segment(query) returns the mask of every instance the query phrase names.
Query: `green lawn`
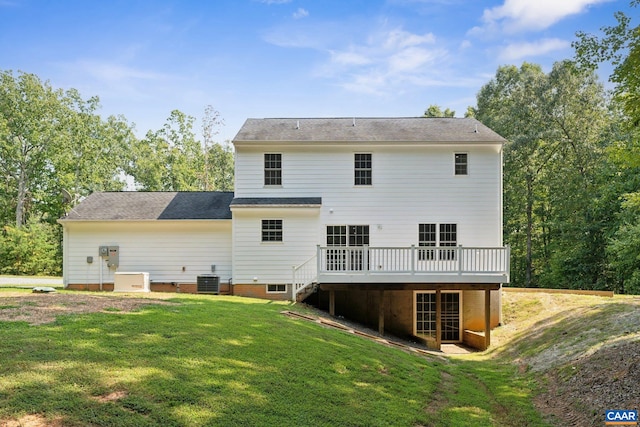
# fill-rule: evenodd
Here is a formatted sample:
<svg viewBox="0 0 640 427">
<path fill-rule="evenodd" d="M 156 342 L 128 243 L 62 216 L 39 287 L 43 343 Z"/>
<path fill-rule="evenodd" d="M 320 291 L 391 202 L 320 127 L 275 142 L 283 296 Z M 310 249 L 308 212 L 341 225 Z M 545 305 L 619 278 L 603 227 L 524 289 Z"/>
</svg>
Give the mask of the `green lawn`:
<svg viewBox="0 0 640 427">
<path fill-rule="evenodd" d="M 171 306 L 151 305 L 131 313 L 115 311 L 60 317 L 53 323 L 36 326 L 21 322 L 0 322 L 0 424 L 36 414 L 42 421 L 65 426 L 139 426 L 152 425 L 175 426 L 502 426 L 544 426 L 531 403 L 533 389 L 526 378 L 518 376 L 514 366 L 479 360 L 450 360 L 417 356 L 313 323 L 283 316 L 281 310 L 299 308 L 283 303 L 237 297 L 176 295 Z"/>
</svg>

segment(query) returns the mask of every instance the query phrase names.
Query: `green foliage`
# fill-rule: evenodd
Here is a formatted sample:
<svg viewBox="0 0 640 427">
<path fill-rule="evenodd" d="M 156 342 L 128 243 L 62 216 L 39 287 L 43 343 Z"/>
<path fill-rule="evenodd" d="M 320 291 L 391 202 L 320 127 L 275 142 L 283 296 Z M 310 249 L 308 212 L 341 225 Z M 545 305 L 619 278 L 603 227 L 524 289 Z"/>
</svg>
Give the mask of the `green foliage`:
<svg viewBox="0 0 640 427">
<path fill-rule="evenodd" d="M 576 60 L 584 67 L 592 69 L 597 67 L 602 62 L 610 62 L 614 68 L 609 80 L 615 84 L 614 95 L 622 107 L 632 127 L 640 127 L 640 25 L 632 26 L 632 18 L 618 11 L 615 15 L 618 25 L 601 28 L 605 36 L 600 37 L 582 32 L 577 33 L 579 40 L 572 45 L 576 51 Z M 640 4 L 639 0 L 632 0 L 629 5 L 636 7 Z"/>
<path fill-rule="evenodd" d="M 8 225 L 3 228 L 0 237 L 0 273 L 16 275 L 61 275 L 61 234 L 58 226 L 42 222 L 31 222 L 24 227 L 16 228 Z"/>
<path fill-rule="evenodd" d="M 620 214 L 621 221 L 620 225 L 611 238 L 607 247 L 607 251 L 610 257 L 612 267 L 616 275 L 616 279 L 617 291 L 621 293 L 640 294 L 640 193 L 631 193 L 626 195 L 626 199 L 622 204 L 622 210 Z"/>
<path fill-rule="evenodd" d="M 147 191 L 199 191 L 220 190 L 227 191 L 233 189 L 233 156 L 229 147 L 214 143 L 211 139 L 215 132 L 215 127 L 222 123 L 213 109 L 209 107 L 206 112 L 203 129 L 205 133 L 204 143 L 197 139 L 193 129 L 195 119 L 177 110 L 172 111 L 163 128 L 157 131 L 149 131 L 144 139 L 137 141 L 133 149 L 134 159 L 127 171 L 133 177 L 140 190 Z"/>
<path fill-rule="evenodd" d="M 17 240 L 1 250 L 6 253 L 11 250 L 10 257 L 0 260 L 3 271 L 32 272 L 60 271 L 61 261 L 60 250 L 44 250 L 44 239 L 50 238 L 49 227 L 58 234 L 57 225 L 43 227 L 48 230 L 42 237 L 31 231 L 40 222 L 53 224 L 82 197 L 96 191 L 123 191 L 127 173 L 134 178 L 137 185 L 143 190 L 172 191 L 209 190 L 233 190 L 233 155 L 229 146 L 216 144 L 212 139 L 217 127 L 223 124 L 218 112 L 211 107 L 206 108 L 204 122 L 205 144 L 198 141 L 193 130 L 194 119 L 177 110 L 173 111 L 162 129 L 148 132 L 142 140 L 136 139 L 131 126 L 123 116 L 103 118 L 97 113 L 100 107 L 98 96 L 84 100 L 78 91 L 56 89 L 33 74 L 0 70 L 0 187 L 0 227 L 11 223 L 18 229 L 30 224 L 19 237 L 14 227 L 7 228 Z M 22 251 L 30 246 L 51 255 L 51 259 L 35 254 L 30 256 Z M 10 265 L 10 260 L 17 262 L 15 266 Z"/>
<path fill-rule="evenodd" d="M 63 189 L 74 195 L 86 195 L 93 191 L 107 189 L 122 189 L 124 184 L 120 178 L 124 165 L 128 160 L 128 149 L 132 136 L 130 127 L 122 118 L 118 119 L 111 117 L 105 122 L 97 114 L 99 103 L 97 96 L 84 101 L 78 92 L 72 89 L 65 92 L 52 88 L 48 82 L 42 82 L 36 75 L 21 72 L 15 75 L 10 71 L 1 71 L 0 76 L 0 174 L 5 180 L 0 186 L 6 190 L 0 202 L 0 218 L 5 225 L 11 218 L 17 227 L 21 227 L 31 218 L 44 218 L 52 222 L 65 212 L 60 194 Z"/>
<path fill-rule="evenodd" d="M 428 109 L 424 113 L 423 117 L 433 118 L 444 117 L 454 117 L 456 112 L 447 108 L 443 111 L 440 106 L 436 105 L 430 105 Z"/>
<path fill-rule="evenodd" d="M 538 65 L 525 63 L 519 68 L 512 66 L 500 67 L 492 80 L 482 88 L 477 97 L 476 117 L 509 140 L 504 152 L 505 242 L 512 246 L 512 283 L 518 286 L 601 288 L 606 285 L 605 237 L 606 211 L 594 209 L 599 196 L 599 189 L 604 177 L 609 171 L 605 147 L 609 144 L 607 132 L 611 122 L 604 90 L 592 71 L 581 71 L 568 61 L 555 63 L 550 73 L 545 74 Z"/>
</svg>

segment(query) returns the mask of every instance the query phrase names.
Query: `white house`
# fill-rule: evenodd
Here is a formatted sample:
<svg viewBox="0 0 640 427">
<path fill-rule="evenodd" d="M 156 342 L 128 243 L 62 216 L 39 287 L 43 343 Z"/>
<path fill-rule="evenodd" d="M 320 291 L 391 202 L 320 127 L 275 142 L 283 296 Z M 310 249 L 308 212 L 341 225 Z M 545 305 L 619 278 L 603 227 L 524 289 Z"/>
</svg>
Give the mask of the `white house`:
<svg viewBox="0 0 640 427">
<path fill-rule="evenodd" d="M 310 299 L 332 312 L 399 334 L 421 337 L 436 347 L 443 341 L 463 342 L 482 348 L 489 346 L 489 330 L 500 322 L 500 287 L 509 281 L 509 250 L 502 243 L 502 148 L 504 139 L 475 119 L 443 118 L 320 118 L 312 119 L 248 119 L 234 139 L 236 172 L 235 193 L 99 193 L 90 196 L 60 221 L 64 228 L 64 282 L 68 288 L 111 289 L 118 280 L 117 272 L 149 272 L 151 290 L 210 291 L 205 283 L 215 274 L 218 292 L 277 299 Z M 115 248 L 116 266 L 110 260 L 110 248 Z"/>
</svg>

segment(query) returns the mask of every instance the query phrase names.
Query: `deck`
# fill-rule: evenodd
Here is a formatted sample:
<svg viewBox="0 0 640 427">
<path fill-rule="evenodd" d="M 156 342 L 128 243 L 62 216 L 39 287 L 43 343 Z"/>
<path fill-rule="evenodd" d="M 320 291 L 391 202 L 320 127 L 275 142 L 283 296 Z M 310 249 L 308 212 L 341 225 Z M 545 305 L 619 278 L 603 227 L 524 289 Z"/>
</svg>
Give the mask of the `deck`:
<svg viewBox="0 0 640 427">
<path fill-rule="evenodd" d="M 415 246 L 405 247 L 324 247 L 318 246 L 316 255 L 293 269 L 293 281 L 296 291 L 311 283 L 328 284 L 427 284 L 431 283 L 438 284 L 503 284 L 509 282 L 510 247 L 485 248 L 475 247 L 419 247 Z"/>
</svg>

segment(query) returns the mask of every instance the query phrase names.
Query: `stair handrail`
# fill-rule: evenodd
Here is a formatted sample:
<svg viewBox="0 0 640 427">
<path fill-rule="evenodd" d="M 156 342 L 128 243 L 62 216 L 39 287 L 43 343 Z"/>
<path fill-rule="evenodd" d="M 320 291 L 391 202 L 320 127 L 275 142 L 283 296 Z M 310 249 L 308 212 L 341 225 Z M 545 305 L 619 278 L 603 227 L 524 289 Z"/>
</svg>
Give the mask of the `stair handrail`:
<svg viewBox="0 0 640 427">
<path fill-rule="evenodd" d="M 316 253 L 313 256 L 302 263 L 302 264 L 292 267 L 292 298 L 295 302 L 296 295 L 309 285 L 317 281 L 317 270 Z"/>
</svg>

